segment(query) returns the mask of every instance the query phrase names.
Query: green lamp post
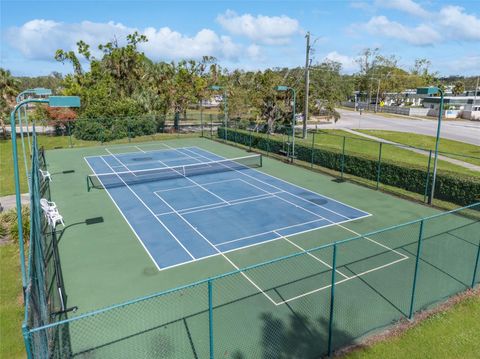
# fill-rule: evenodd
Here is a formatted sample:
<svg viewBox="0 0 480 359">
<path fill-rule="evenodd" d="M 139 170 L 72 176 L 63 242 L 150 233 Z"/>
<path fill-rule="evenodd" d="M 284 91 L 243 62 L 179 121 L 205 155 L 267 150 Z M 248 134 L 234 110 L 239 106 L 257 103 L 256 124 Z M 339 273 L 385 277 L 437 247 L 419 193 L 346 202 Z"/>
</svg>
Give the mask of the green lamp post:
<svg viewBox="0 0 480 359">
<path fill-rule="evenodd" d="M 17 104 L 11 113 L 10 117 L 12 148 L 14 171 L 14 177 L 16 198 L 17 216 L 18 231 L 20 255 L 22 280 L 23 292 L 24 296 L 26 291 L 27 282 L 25 266 L 25 255 L 23 241 L 23 222 L 21 214 L 21 195 L 19 171 L 18 160 L 18 156 L 16 136 L 16 132 L 15 115 L 21 107 L 31 103 L 45 103 L 52 107 L 80 107 L 80 98 L 76 96 L 51 96 L 47 98 L 26 99 Z"/>
<path fill-rule="evenodd" d="M 443 114 L 444 100 L 444 92 L 441 88 L 437 87 L 424 87 L 422 88 L 417 88 L 417 94 L 424 95 L 434 95 L 440 93 L 440 101 L 438 119 L 435 147 L 434 163 L 433 172 L 432 185 L 428 201 L 428 204 L 431 204 L 434 197 L 436 178 L 437 167 L 438 155 L 439 142 L 440 138 L 441 124 Z"/>
<path fill-rule="evenodd" d="M 296 107 L 296 92 L 294 88 L 286 86 L 281 85 L 275 87 L 276 92 L 277 91 L 284 92 L 291 91 L 292 93 L 293 98 L 292 113 L 292 149 L 291 160 L 292 164 L 294 162 L 295 154 L 295 135 L 296 115 L 295 111 Z"/>
<path fill-rule="evenodd" d="M 227 141 L 228 118 L 228 109 L 227 92 L 225 87 L 217 85 L 213 85 L 209 87 L 211 90 L 218 91 L 224 89 L 223 93 L 224 111 L 224 117 L 225 135 L 224 140 Z"/>
<path fill-rule="evenodd" d="M 21 101 L 26 99 L 27 96 L 49 96 L 53 93 L 51 89 L 43 88 L 34 88 L 28 89 L 23 91 L 16 96 L 16 103 L 20 103 Z M 28 180 L 28 168 L 25 154 L 26 154 L 24 141 L 23 128 L 23 124 L 22 120 L 21 111 L 18 111 L 18 122 L 20 127 L 20 131 L 22 144 L 22 148 L 24 155 L 24 165 L 26 173 L 26 177 Z M 30 141 L 29 134 L 28 121 L 27 106 L 23 106 L 24 111 L 23 116 L 25 123 L 27 131 L 28 148 L 30 149 Z M 30 186 L 29 182 L 27 186 Z"/>
</svg>

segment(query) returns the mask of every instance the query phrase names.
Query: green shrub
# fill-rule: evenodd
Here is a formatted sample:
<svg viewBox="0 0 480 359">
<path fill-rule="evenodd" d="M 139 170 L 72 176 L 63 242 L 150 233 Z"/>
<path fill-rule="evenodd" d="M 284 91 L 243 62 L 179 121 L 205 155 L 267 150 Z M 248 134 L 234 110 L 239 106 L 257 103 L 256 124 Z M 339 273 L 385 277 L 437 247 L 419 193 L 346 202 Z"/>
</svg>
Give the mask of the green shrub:
<svg viewBox="0 0 480 359">
<path fill-rule="evenodd" d="M 480 180 L 463 175 L 439 172 L 437 178 L 435 189 L 435 198 L 464 206 L 480 200 Z M 427 178 L 427 172 L 420 168 L 416 168 L 412 166 L 406 167 L 400 164 L 382 160 L 379 180 L 383 184 L 400 188 L 412 192 L 423 194 L 425 190 L 425 185 Z M 278 153 L 284 148 L 281 140 L 260 134 L 239 130 L 228 129 L 227 134 L 228 140 L 265 151 Z M 378 161 L 371 159 L 349 155 L 344 156 L 344 172 L 359 177 L 374 181 L 377 181 Z M 342 154 L 331 150 L 315 148 L 313 152 L 313 163 L 332 170 L 341 171 L 342 161 Z M 310 163 L 312 159 L 312 149 L 301 144 L 296 144 L 296 154 L 298 159 Z M 225 138 L 224 128 L 218 128 L 218 137 Z"/>
</svg>

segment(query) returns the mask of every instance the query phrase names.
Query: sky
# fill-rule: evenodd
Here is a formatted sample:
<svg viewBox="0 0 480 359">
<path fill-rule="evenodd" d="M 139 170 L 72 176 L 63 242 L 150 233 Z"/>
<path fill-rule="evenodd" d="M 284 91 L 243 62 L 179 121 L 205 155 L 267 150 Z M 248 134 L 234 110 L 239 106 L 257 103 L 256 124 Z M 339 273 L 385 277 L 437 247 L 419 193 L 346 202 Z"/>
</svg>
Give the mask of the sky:
<svg viewBox="0 0 480 359">
<path fill-rule="evenodd" d="M 411 69 L 416 58 L 428 58 L 432 64 L 431 69 L 443 75 L 480 75 L 480 1 L 428 0 L 415 0 L 273 1 L 137 1 L 129 0 L 38 1 L 0 0 L 0 66 L 19 76 L 47 75 L 53 71 L 71 73 L 71 65 L 56 62 L 53 57 L 57 49 L 76 50 L 76 41 L 83 40 L 93 48 L 115 39 L 122 45 L 127 35 L 135 31 L 146 35 L 149 41 L 139 48 L 154 61 L 173 61 L 183 58 L 198 59 L 205 55 L 215 56 L 221 65 L 229 69 L 257 70 L 272 67 L 288 67 L 305 66 L 305 35 L 308 30 L 311 34 L 313 64 L 327 59 L 340 62 L 344 73 L 353 73 L 359 70 L 355 60 L 364 48 L 379 48 L 383 55 L 395 55 L 404 69 Z M 99 56 L 98 50 L 93 54 Z"/>
</svg>

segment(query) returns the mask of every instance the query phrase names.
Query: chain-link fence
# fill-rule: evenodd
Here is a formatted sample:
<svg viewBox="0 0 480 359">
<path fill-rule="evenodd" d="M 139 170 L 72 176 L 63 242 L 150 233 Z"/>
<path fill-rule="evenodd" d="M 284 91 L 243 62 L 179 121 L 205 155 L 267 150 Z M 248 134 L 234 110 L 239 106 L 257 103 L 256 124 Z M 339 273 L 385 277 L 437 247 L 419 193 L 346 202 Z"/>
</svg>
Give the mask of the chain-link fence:
<svg viewBox="0 0 480 359">
<path fill-rule="evenodd" d="M 259 151 L 266 155 L 296 163 L 305 166 L 327 172 L 337 177 L 337 181 L 350 180 L 378 189 L 398 188 L 414 194 L 415 198 L 427 202 L 432 192 L 433 165 L 434 151 L 410 146 L 386 143 L 321 131 L 310 132 L 308 140 L 304 140 L 297 135 L 294 141 L 290 132 L 273 134 L 260 132 L 251 127 L 246 128 L 238 122 L 230 121 L 230 128 L 218 127 L 216 132 L 204 137 L 228 142 L 246 149 Z M 457 167 L 447 162 L 439 161 L 434 198 L 463 206 L 480 201 L 480 179 L 474 172 L 462 167 Z M 480 162 L 480 157 L 451 153 L 439 152 L 439 154 L 474 165 Z"/>
<path fill-rule="evenodd" d="M 32 176 L 32 225 L 28 291 L 24 336 L 29 357 L 42 358 L 58 357 L 101 358 L 313 358 L 328 355 L 370 333 L 389 326 L 457 293 L 479 284 L 480 230 L 480 203 L 297 253 L 170 290 L 67 319 L 67 309 L 58 304 L 59 298 L 47 289 L 58 286 L 60 280 L 51 278 L 51 272 L 44 268 L 46 242 L 56 242 L 47 237 L 39 226 L 42 220 L 38 206 L 38 175 L 34 172 L 38 165 L 34 157 Z M 52 316 L 52 311 L 60 311 L 64 317 Z"/>
</svg>

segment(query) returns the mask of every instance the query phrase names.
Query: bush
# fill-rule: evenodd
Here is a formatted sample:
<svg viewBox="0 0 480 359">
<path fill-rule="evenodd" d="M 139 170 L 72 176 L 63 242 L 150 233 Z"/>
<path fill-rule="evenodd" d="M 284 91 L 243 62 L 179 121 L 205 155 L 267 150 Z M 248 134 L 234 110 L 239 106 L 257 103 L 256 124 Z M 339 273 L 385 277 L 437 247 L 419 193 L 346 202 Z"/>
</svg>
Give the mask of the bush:
<svg viewBox="0 0 480 359">
<path fill-rule="evenodd" d="M 454 203 L 462 206 L 470 204 L 480 200 L 480 181 L 476 178 L 461 175 L 439 172 L 437 176 L 435 191 L 435 198 Z M 380 174 L 380 182 L 386 185 L 393 186 L 412 192 L 423 194 L 425 190 L 427 172 L 421 168 L 407 167 L 400 164 L 382 160 Z M 234 130 L 229 128 L 227 132 L 228 140 L 265 151 L 279 153 L 283 148 L 283 144 L 280 140 L 273 138 L 268 138 L 264 135 L 252 133 L 250 138 L 250 132 L 239 130 Z M 359 177 L 374 181 L 377 180 L 378 161 L 351 155 L 345 155 L 344 162 L 344 172 Z M 341 172 L 342 157 L 341 153 L 330 150 L 315 148 L 313 154 L 313 163 L 317 165 Z M 296 154 L 298 159 L 310 163 L 312 159 L 312 149 L 301 144 L 296 144 Z M 218 128 L 218 137 L 225 138 L 224 128 Z"/>
</svg>

